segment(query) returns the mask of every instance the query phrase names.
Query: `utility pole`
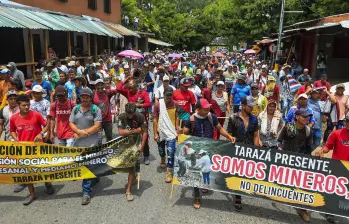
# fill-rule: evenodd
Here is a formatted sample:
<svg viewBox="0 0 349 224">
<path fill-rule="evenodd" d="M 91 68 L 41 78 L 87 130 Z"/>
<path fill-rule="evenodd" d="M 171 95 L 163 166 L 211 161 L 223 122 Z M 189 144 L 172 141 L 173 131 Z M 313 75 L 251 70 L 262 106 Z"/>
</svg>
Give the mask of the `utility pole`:
<svg viewBox="0 0 349 224">
<path fill-rule="evenodd" d="M 285 9 L 285 0 L 281 0 L 281 11 L 280 18 L 279 29 L 278 38 L 277 47 L 276 60 L 274 69 L 277 71 L 279 71 L 279 66 L 281 62 L 281 43 L 283 28 L 283 24 Z"/>
</svg>

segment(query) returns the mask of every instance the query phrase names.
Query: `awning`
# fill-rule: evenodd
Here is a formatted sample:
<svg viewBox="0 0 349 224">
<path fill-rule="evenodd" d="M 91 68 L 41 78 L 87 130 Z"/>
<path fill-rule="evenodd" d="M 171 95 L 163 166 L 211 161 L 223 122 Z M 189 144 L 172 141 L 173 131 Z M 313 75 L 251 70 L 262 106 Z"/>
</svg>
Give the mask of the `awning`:
<svg viewBox="0 0 349 224">
<path fill-rule="evenodd" d="M 318 26 L 314 26 L 312 27 L 306 28 L 306 31 L 308 31 L 320 29 L 331 27 L 342 25 L 339 23 L 328 23 L 323 25 Z"/>
<path fill-rule="evenodd" d="M 19 9 L 6 7 L 0 7 L 0 17 L 2 16 L 15 22 L 25 27 L 25 28 L 34 29 L 49 29 L 48 27 L 41 24 L 23 15 Z"/>
<path fill-rule="evenodd" d="M 27 28 L 23 26 L 5 17 L 1 16 L 0 17 L 0 27 L 4 27 L 17 28 Z"/>
<path fill-rule="evenodd" d="M 125 27 L 119 24 L 115 24 L 107 23 L 104 22 L 104 25 L 118 33 L 122 35 L 123 36 L 134 36 L 140 38 L 141 38 L 140 35 L 133 31 L 128 29 Z"/>
<path fill-rule="evenodd" d="M 112 37 L 121 38 L 122 36 L 114 31 L 108 28 L 101 23 L 93 21 L 87 20 L 81 20 L 81 22 L 85 24 L 87 26 L 92 29 L 96 29 L 108 36 Z"/>
<path fill-rule="evenodd" d="M 148 38 L 148 42 L 149 42 L 156 45 L 164 46 L 169 47 L 174 45 L 158 40 L 153 38 Z"/>
</svg>

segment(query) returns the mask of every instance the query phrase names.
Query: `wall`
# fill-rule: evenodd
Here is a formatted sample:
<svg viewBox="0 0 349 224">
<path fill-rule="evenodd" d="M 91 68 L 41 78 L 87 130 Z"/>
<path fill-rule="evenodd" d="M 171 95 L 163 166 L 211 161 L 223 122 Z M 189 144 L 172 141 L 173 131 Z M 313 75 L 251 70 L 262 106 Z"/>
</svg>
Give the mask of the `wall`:
<svg viewBox="0 0 349 224">
<path fill-rule="evenodd" d="M 97 0 L 97 10 L 92 10 L 88 8 L 88 0 L 69 0 L 66 2 L 62 2 L 58 0 L 12 0 L 15 2 L 22 4 L 40 8 L 42 9 L 54 11 L 61 12 L 78 16 L 85 15 L 98 18 L 103 21 L 106 21 L 118 24 L 122 23 L 121 22 L 121 0 L 111 0 L 111 14 L 104 13 L 104 0 Z"/>
<path fill-rule="evenodd" d="M 333 55 L 334 40 L 334 36 L 343 37 L 344 37 L 346 33 L 348 37 L 349 35 L 348 33 L 349 29 L 345 29 L 341 27 L 332 27 L 334 28 L 329 28 L 320 30 L 318 38 L 318 50 L 324 50 L 327 56 L 327 73 L 330 81 L 331 79 L 336 80 L 343 80 L 348 81 L 349 73 L 349 58 L 334 58 Z M 349 49 L 345 49 L 345 47 L 343 47 L 342 51 L 347 51 L 348 53 Z M 337 33 L 339 34 L 333 35 L 328 35 L 330 34 L 334 34 Z M 338 32 L 342 32 L 343 33 L 338 33 Z"/>
</svg>

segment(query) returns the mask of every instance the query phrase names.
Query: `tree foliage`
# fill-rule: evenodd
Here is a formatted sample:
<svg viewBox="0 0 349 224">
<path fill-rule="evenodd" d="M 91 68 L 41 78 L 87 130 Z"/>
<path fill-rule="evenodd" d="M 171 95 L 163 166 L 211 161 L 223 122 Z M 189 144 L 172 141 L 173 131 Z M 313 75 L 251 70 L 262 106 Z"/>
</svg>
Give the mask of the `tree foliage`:
<svg viewBox="0 0 349 224">
<path fill-rule="evenodd" d="M 227 37 L 232 44 L 242 40 L 249 41 L 259 39 L 264 36 L 268 36 L 273 33 L 277 33 L 280 19 L 281 0 L 122 0 L 122 6 L 123 14 L 127 14 L 132 21 L 135 16 L 139 16 L 140 20 L 140 30 L 155 33 L 156 37 L 164 41 L 174 44 L 176 48 L 198 49 L 208 44 L 216 37 Z M 303 14 L 285 14 L 284 23 L 287 25 L 306 20 L 318 18 L 331 15 L 349 12 L 349 0 L 286 0 L 286 11 L 303 11 Z"/>
</svg>

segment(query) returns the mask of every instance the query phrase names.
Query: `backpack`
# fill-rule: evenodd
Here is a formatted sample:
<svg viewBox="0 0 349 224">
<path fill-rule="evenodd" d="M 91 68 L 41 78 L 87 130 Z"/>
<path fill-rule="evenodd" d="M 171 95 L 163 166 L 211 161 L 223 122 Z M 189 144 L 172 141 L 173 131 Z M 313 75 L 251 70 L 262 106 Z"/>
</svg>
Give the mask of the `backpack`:
<svg viewBox="0 0 349 224">
<path fill-rule="evenodd" d="M 92 113 L 92 114 L 95 119 L 96 116 L 98 107 L 94 104 L 92 104 L 92 111 L 91 109 Z M 81 104 L 79 104 L 75 107 L 74 111 L 74 115 L 76 115 L 81 107 Z"/>
<path fill-rule="evenodd" d="M 195 125 L 195 117 L 196 116 L 192 115 L 190 117 L 190 128 L 189 133 L 192 135 L 194 135 Z M 213 121 L 213 119 L 211 113 L 208 114 L 208 119 L 212 127 L 213 128 L 214 128 Z"/>
</svg>

